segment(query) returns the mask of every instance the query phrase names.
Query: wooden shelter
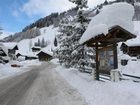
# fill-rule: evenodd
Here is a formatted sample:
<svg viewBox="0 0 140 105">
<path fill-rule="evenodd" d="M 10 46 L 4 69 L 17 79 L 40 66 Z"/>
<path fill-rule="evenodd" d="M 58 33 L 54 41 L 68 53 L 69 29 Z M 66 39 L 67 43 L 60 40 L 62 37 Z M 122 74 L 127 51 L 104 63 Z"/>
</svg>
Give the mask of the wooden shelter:
<svg viewBox="0 0 140 105">
<path fill-rule="evenodd" d="M 54 57 L 52 55 L 47 53 L 48 52 L 40 51 L 37 55 L 40 61 L 48 61 L 52 59 Z"/>
<path fill-rule="evenodd" d="M 97 35 L 94 37 L 83 43 L 83 44 L 88 46 L 89 47 L 94 47 L 94 48 L 96 51 L 96 69 L 95 74 L 96 80 L 99 80 L 99 74 L 101 73 L 106 74 L 110 74 L 110 70 L 115 69 L 119 68 L 118 67 L 118 63 L 117 50 L 117 43 L 126 41 L 128 40 L 136 37 L 135 35 L 129 32 L 123 28 L 119 26 L 115 26 L 113 27 L 108 30 L 108 34 L 104 35 L 104 34 Z"/>
</svg>

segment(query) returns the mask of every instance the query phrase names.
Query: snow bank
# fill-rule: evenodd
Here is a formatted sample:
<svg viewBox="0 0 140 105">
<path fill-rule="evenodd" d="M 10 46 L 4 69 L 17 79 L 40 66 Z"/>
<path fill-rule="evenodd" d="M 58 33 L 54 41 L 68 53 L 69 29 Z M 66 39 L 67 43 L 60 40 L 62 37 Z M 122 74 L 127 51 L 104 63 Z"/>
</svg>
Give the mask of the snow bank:
<svg viewBox="0 0 140 105">
<path fill-rule="evenodd" d="M 0 79 L 5 78 L 11 76 L 17 75 L 27 71 L 31 69 L 29 67 L 33 66 L 37 66 L 42 65 L 40 64 L 42 63 L 37 60 L 28 60 L 30 61 L 27 60 L 25 61 L 20 62 L 16 61 L 11 61 L 10 63 L 3 65 L 4 64 L 0 64 Z M 20 66 L 22 67 L 11 67 L 11 64 L 15 64 Z"/>
<path fill-rule="evenodd" d="M 131 60 L 134 58 L 130 58 L 132 59 L 129 59 L 128 64 L 125 66 L 123 66 L 119 65 L 119 69 L 121 70 L 123 74 L 126 74 L 140 77 L 140 68 L 139 70 L 140 66 L 140 60 L 134 61 Z"/>
<path fill-rule="evenodd" d="M 12 75 L 16 74 L 17 73 L 22 71 L 17 68 L 12 68 L 10 64 L 5 64 L 7 65 L 0 64 L 0 78 L 6 77 Z"/>
<path fill-rule="evenodd" d="M 92 76 L 89 74 L 80 73 L 78 70 L 74 69 L 66 69 L 60 66 L 56 68 L 56 72 L 57 70 L 67 81 L 70 85 L 77 89 L 82 96 L 85 97 L 85 98 L 88 103 L 88 105 L 139 105 L 140 100 L 140 92 L 139 87 L 140 89 L 140 84 L 128 81 L 122 81 L 117 83 L 107 82 L 102 82 L 94 81 L 92 80 Z"/>
<path fill-rule="evenodd" d="M 134 7 L 131 5 L 127 3 L 114 3 L 114 4 L 103 7 L 104 8 L 100 10 L 102 11 L 92 19 L 87 29 L 81 38 L 80 41 L 81 44 L 90 39 L 98 35 L 103 33 L 104 34 L 106 35 L 107 34 L 109 29 L 114 26 L 118 25 L 132 33 L 134 32 L 133 29 L 134 26 L 133 25 L 132 19 L 134 15 Z"/>
<path fill-rule="evenodd" d="M 31 66 L 37 66 L 41 65 L 41 62 L 38 60 L 28 60 L 24 61 L 18 62 L 19 65 L 24 66 L 21 68 L 27 68 Z"/>
</svg>

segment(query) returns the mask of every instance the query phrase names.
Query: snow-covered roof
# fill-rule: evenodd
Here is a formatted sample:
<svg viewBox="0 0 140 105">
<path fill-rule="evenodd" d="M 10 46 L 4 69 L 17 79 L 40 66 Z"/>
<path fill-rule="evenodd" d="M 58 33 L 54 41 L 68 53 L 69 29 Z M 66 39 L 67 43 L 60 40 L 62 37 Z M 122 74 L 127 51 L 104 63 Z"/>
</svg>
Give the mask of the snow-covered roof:
<svg viewBox="0 0 140 105">
<path fill-rule="evenodd" d="M 48 47 L 43 48 L 38 54 L 41 52 L 43 52 L 52 56 L 53 56 L 53 52 L 51 46 L 46 46 Z"/>
<path fill-rule="evenodd" d="M 134 21 L 134 29 L 137 33 L 137 37 L 134 39 L 129 40 L 125 43 L 129 46 L 140 46 L 140 21 Z"/>
<path fill-rule="evenodd" d="M 21 54 L 23 56 L 33 57 L 37 57 L 36 54 L 35 54 L 32 52 L 28 52 L 24 53 L 26 52 L 20 52 L 22 51 L 18 50 L 16 52 L 16 56 L 17 54 Z"/>
<path fill-rule="evenodd" d="M 126 42 L 127 45 L 130 46 L 140 46 L 140 36 L 136 36 L 138 37 L 134 39 L 132 39 Z"/>
<path fill-rule="evenodd" d="M 109 29 L 115 26 L 119 26 L 123 28 L 129 32 L 133 33 L 135 31 L 133 30 L 134 28 L 132 19 L 134 15 L 134 7 L 131 5 L 127 3 L 113 3 L 115 4 L 104 6 L 103 8 L 99 14 L 92 18 L 91 22 L 89 24 L 87 29 L 81 38 L 79 42 L 81 43 L 79 44 L 81 44 L 98 35 L 102 34 L 106 35 L 107 34 Z"/>
<path fill-rule="evenodd" d="M 42 49 L 41 48 L 40 46 L 34 46 L 32 48 Z"/>
<path fill-rule="evenodd" d="M 12 49 L 17 46 L 17 43 L 13 42 L 6 42 L 2 44 L 8 49 Z"/>
</svg>

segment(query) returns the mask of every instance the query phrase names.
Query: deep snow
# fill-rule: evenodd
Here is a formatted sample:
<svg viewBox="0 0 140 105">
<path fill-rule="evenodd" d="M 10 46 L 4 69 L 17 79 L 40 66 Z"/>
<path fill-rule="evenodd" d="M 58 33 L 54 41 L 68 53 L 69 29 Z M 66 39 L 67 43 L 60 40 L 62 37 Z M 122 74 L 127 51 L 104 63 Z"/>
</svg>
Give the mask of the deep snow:
<svg viewBox="0 0 140 105">
<path fill-rule="evenodd" d="M 139 87 L 140 89 L 140 84 L 130 81 L 123 81 L 115 83 L 108 81 L 109 82 L 104 82 L 94 81 L 91 74 L 83 73 L 82 73 L 77 70 L 72 68 L 70 69 L 63 68 L 62 66 L 58 66 L 56 69 L 57 72 L 60 73 L 63 78 L 66 79 L 69 84 L 78 90 L 80 94 L 84 97 L 89 105 L 139 105 L 140 103 L 140 92 Z M 58 61 L 54 60 L 52 62 L 57 64 L 57 62 Z"/>
<path fill-rule="evenodd" d="M 82 44 L 83 43 L 92 38 L 94 38 L 94 37 L 103 33 L 105 35 L 107 34 L 109 29 L 117 25 L 121 26 L 123 28 L 132 33 L 134 32 L 134 28 L 133 24 L 132 19 L 134 15 L 134 7 L 131 5 L 127 3 L 122 3 L 123 2 L 119 3 L 113 3 L 115 4 L 105 6 L 102 8 L 100 13 L 94 17 L 92 19 L 87 28 L 87 29 L 82 36 L 79 42 Z"/>
<path fill-rule="evenodd" d="M 5 78 L 11 76 L 18 75 L 16 74 L 22 73 L 28 71 L 30 66 L 39 65 L 42 63 L 37 60 L 32 60 L 28 61 L 28 60 L 25 61 L 20 62 L 16 61 L 11 61 L 11 62 L 4 65 L 5 64 L 0 64 L 0 79 Z M 12 64 L 16 64 L 20 66 L 21 67 L 11 67 Z"/>
</svg>

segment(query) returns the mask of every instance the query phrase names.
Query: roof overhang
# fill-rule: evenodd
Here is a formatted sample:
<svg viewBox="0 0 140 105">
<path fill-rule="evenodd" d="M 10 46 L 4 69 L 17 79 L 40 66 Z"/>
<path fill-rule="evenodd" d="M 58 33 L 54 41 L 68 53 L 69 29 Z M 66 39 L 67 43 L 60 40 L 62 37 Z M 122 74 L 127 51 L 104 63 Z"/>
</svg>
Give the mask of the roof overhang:
<svg viewBox="0 0 140 105">
<path fill-rule="evenodd" d="M 105 45 L 109 45 L 115 43 L 124 42 L 130 39 L 135 38 L 136 38 L 136 35 L 133 34 L 129 32 L 123 28 L 119 26 L 115 26 L 111 28 L 110 27 L 108 34 L 104 35 L 104 34 L 97 35 L 97 36 L 92 38 L 84 43 L 84 46 L 86 43 L 86 45 L 90 47 L 90 46 L 92 47 L 96 44 L 94 43 L 99 43 Z"/>
</svg>

